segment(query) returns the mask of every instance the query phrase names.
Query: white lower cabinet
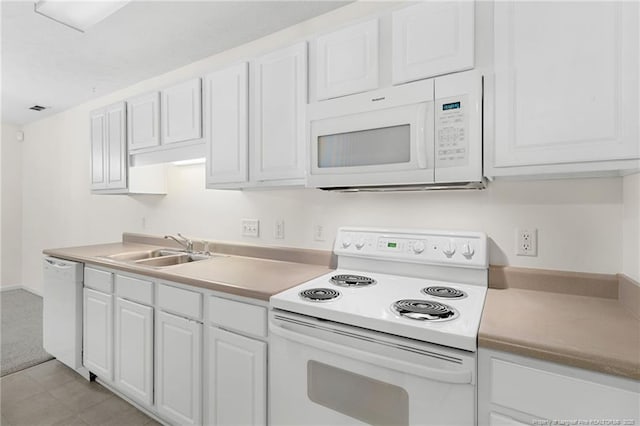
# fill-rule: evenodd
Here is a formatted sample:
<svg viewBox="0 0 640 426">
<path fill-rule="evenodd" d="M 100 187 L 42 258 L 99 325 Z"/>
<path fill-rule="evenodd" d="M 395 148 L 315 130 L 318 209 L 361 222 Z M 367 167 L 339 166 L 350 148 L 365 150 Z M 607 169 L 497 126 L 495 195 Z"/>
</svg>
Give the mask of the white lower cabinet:
<svg viewBox="0 0 640 426">
<path fill-rule="evenodd" d="M 640 384 L 634 380 L 507 353 L 480 348 L 478 352 L 478 425 L 515 426 L 573 421 L 571 424 L 640 424 Z"/>
<path fill-rule="evenodd" d="M 201 425 L 201 375 L 202 324 L 196 321 L 188 319 L 164 312 L 158 310 L 156 320 L 156 406 L 159 415 L 173 423 L 184 425 Z"/>
<path fill-rule="evenodd" d="M 266 425 L 267 397 L 266 392 L 267 386 L 266 380 L 267 362 L 267 343 L 262 341 L 246 337 L 215 327 L 208 326 L 208 397 L 206 402 L 208 425 Z"/>
<path fill-rule="evenodd" d="M 113 302 L 112 295 L 93 290 L 85 287 L 83 299 L 84 304 L 83 321 L 83 365 L 90 371 L 104 380 L 109 381 L 113 381 Z"/>
<path fill-rule="evenodd" d="M 518 421 L 514 419 L 494 412 L 489 412 L 489 425 L 492 426 L 529 426 L 529 424 Z"/>
<path fill-rule="evenodd" d="M 84 282 L 83 364 L 100 382 L 169 424 L 176 425 L 267 425 L 267 304 L 249 299 L 231 297 L 190 286 L 99 267 L 85 267 Z M 207 323 L 205 334 L 203 319 Z"/>
<path fill-rule="evenodd" d="M 129 396 L 141 403 L 151 407 L 153 403 L 153 308 L 119 298 L 117 298 L 115 304 L 115 372 L 114 385 Z"/>
</svg>

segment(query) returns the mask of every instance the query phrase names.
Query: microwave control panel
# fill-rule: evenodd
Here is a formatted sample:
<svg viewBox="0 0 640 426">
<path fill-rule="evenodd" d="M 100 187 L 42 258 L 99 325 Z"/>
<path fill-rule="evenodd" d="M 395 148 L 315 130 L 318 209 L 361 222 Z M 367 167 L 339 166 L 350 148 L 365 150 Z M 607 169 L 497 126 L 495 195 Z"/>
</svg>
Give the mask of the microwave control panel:
<svg viewBox="0 0 640 426">
<path fill-rule="evenodd" d="M 467 95 L 436 100 L 435 134 L 436 138 L 435 144 L 436 156 L 436 160 L 438 167 L 455 167 L 467 165 L 469 160 L 469 146 L 468 117 L 466 109 L 467 99 Z"/>
</svg>

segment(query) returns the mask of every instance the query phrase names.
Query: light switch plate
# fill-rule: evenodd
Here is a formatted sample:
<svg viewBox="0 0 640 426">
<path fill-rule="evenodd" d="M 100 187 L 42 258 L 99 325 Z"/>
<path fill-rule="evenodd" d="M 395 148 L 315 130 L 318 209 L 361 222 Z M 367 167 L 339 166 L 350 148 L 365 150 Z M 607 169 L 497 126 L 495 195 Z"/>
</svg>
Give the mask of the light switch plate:
<svg viewBox="0 0 640 426">
<path fill-rule="evenodd" d="M 255 219 L 242 219 L 242 236 L 255 237 L 259 237 L 259 220 Z"/>
</svg>

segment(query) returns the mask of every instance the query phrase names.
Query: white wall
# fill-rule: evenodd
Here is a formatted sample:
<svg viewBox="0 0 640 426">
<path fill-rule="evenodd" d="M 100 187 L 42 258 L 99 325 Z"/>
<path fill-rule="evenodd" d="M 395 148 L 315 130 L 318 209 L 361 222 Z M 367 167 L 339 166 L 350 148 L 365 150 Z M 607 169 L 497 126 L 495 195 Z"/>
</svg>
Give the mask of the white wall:
<svg viewBox="0 0 640 426">
<path fill-rule="evenodd" d="M 524 182 L 509 181 L 492 183 L 487 191 L 374 194 L 338 194 L 309 189 L 260 191 L 228 191 L 204 190 L 204 166 L 174 167 L 170 174 L 168 196 L 109 196 L 91 195 L 89 188 L 89 110 L 212 70 L 265 51 L 286 45 L 313 33 L 337 25 L 361 14 L 363 9 L 374 10 L 389 6 L 381 3 L 365 2 L 352 5 L 262 39 L 133 86 L 32 124 L 25 126 L 23 189 L 23 258 L 22 277 L 25 284 L 39 291 L 41 286 L 40 258 L 42 248 L 80 245 L 119 240 L 123 231 L 163 234 L 181 232 L 187 235 L 215 240 L 240 241 L 301 247 L 331 249 L 336 227 L 345 225 L 477 230 L 486 232 L 491 238 L 491 263 L 576 271 L 615 273 L 622 270 L 623 186 L 621 178 Z M 535 258 L 514 256 L 515 228 L 525 226 L 539 228 L 539 256 Z M 253 239 L 240 237 L 240 218 L 256 218 L 261 220 L 261 238 Z M 274 220 L 285 219 L 285 240 L 272 239 Z M 317 242 L 312 239 L 313 224 L 323 224 L 327 232 L 326 242 Z"/>
<path fill-rule="evenodd" d="M 640 173 L 635 174 L 624 177 L 623 182 L 623 259 L 622 272 L 636 281 L 640 283 Z"/>
<path fill-rule="evenodd" d="M 13 125 L 3 123 L 2 128 L 0 182 L 1 191 L 0 240 L 0 286 L 22 285 L 21 279 L 22 253 L 22 176 L 22 143 L 17 141 L 16 134 L 19 128 Z"/>
</svg>

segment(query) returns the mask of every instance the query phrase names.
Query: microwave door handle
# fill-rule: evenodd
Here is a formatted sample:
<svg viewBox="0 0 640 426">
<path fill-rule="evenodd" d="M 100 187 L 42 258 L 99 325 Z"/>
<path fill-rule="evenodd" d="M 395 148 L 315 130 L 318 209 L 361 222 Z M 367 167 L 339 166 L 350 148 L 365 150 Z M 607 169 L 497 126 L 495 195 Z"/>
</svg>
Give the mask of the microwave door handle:
<svg viewBox="0 0 640 426">
<path fill-rule="evenodd" d="M 418 167 L 421 169 L 428 169 L 427 160 L 427 148 L 428 144 L 426 132 L 427 132 L 426 126 L 428 122 L 428 106 L 424 104 L 419 107 L 417 116 L 415 136 L 416 140 L 416 151 Z"/>
<path fill-rule="evenodd" d="M 457 370 L 450 370 L 425 366 L 407 362 L 360 350 L 347 346 L 319 339 L 285 328 L 284 325 L 276 325 L 272 323 L 269 331 L 274 334 L 291 341 L 296 342 L 322 350 L 331 352 L 354 359 L 376 365 L 381 365 L 396 370 L 418 375 L 426 378 L 448 383 L 463 384 L 472 383 L 472 372 L 466 369 Z"/>
</svg>

